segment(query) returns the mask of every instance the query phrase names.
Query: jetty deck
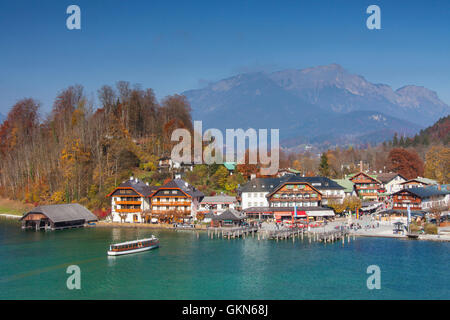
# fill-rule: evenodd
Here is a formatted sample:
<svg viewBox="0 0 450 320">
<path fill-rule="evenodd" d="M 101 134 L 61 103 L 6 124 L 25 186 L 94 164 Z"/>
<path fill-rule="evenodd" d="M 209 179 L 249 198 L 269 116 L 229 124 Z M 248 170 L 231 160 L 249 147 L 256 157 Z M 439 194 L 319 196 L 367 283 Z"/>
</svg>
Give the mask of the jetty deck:
<svg viewBox="0 0 450 320">
<path fill-rule="evenodd" d="M 233 238 L 245 238 L 246 236 L 250 236 L 254 237 L 255 235 L 258 231 L 258 227 L 254 226 L 251 226 L 247 227 L 211 227 L 207 229 L 208 231 L 208 237 L 213 239 L 214 237 Z"/>
</svg>

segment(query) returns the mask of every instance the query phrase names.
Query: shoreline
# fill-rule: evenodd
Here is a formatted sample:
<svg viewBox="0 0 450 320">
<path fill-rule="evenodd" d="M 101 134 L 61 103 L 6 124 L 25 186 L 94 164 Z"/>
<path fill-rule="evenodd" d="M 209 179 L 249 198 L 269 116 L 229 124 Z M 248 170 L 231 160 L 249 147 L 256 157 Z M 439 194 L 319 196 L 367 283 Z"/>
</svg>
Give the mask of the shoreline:
<svg viewBox="0 0 450 320">
<path fill-rule="evenodd" d="M 17 220 L 21 218 L 22 217 L 21 215 L 17 215 L 4 213 L 0 213 L 0 217 L 10 218 L 13 219 L 17 219 Z"/>
<path fill-rule="evenodd" d="M 411 239 L 407 237 L 409 236 L 403 235 L 396 235 L 374 234 L 359 234 L 351 233 L 356 237 L 367 237 L 388 238 L 393 238 L 398 239 L 415 241 L 420 240 L 425 241 L 446 242 L 450 242 L 450 235 L 421 235 L 416 239 Z"/>
<path fill-rule="evenodd" d="M 159 224 L 123 223 L 111 222 L 99 221 L 92 225 L 87 225 L 86 228 L 135 228 L 154 229 L 158 230 L 187 231 L 192 231 L 196 232 L 201 231 L 207 231 L 206 225 L 197 225 L 196 228 L 175 228 L 171 225 L 165 224 Z M 430 235 L 425 234 L 420 236 L 416 239 L 410 239 L 405 235 L 399 235 L 380 233 L 369 234 L 367 233 L 357 233 L 353 232 L 349 234 L 356 237 L 388 238 L 404 240 L 420 240 L 425 241 L 446 242 L 450 242 L 450 234 Z M 3 213 L 0 213 L 0 217 L 5 217 L 3 218 L 10 219 L 18 220 L 23 216 Z"/>
<path fill-rule="evenodd" d="M 207 231 L 206 226 L 201 226 L 197 228 L 192 229 L 174 228 L 170 225 L 154 224 L 139 224 L 110 222 L 98 221 L 95 226 L 86 226 L 90 228 L 96 227 L 105 228 L 109 227 L 114 228 L 142 228 L 162 230 L 185 231 Z M 391 238 L 405 240 L 421 240 L 425 241 L 446 242 L 450 242 L 450 235 L 432 235 L 419 235 L 418 239 L 410 239 L 405 235 L 384 234 L 380 233 L 379 234 L 355 233 L 349 234 L 356 237 L 364 237 L 387 238 Z"/>
<path fill-rule="evenodd" d="M 95 222 L 95 226 L 91 226 L 89 225 L 86 227 L 99 227 L 103 228 L 105 227 L 132 228 L 143 228 L 152 229 L 169 230 L 173 230 L 178 231 L 176 230 L 191 231 L 207 231 L 206 226 L 199 226 L 195 228 L 189 229 L 191 228 L 175 228 L 171 225 L 167 224 L 160 224 L 138 223 L 125 223 L 111 222 L 97 221 L 99 222 Z"/>
</svg>

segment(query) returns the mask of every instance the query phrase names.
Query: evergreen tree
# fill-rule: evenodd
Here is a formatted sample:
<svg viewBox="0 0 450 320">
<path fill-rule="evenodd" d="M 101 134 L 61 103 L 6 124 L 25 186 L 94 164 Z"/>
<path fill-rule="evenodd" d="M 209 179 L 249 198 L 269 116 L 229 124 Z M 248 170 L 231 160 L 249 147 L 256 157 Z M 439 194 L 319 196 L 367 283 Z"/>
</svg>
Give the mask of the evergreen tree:
<svg viewBox="0 0 450 320">
<path fill-rule="evenodd" d="M 398 137 L 397 133 L 395 133 L 393 138 L 392 145 L 393 147 L 397 147 L 398 145 Z"/>
<path fill-rule="evenodd" d="M 327 154 L 325 153 L 323 153 L 321 157 L 320 163 L 319 166 L 319 172 L 321 176 L 325 176 L 325 177 L 329 176 L 330 172 L 328 160 Z"/>
</svg>

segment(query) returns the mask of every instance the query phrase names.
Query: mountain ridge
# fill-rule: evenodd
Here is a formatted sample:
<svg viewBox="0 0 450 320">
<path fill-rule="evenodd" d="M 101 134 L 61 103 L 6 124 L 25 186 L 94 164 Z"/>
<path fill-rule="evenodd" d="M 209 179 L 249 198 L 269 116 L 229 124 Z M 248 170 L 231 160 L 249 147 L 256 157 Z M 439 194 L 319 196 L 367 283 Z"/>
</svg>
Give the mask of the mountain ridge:
<svg viewBox="0 0 450 320">
<path fill-rule="evenodd" d="M 350 73 L 337 64 L 301 69 L 289 69 L 272 72 L 260 72 L 244 73 L 211 83 L 203 88 L 183 92 L 191 104 L 193 111 L 193 119 L 204 120 L 204 126 L 222 129 L 227 128 L 280 128 L 280 135 L 284 140 L 299 137 L 318 143 L 328 142 L 351 143 L 358 142 L 358 137 L 381 130 L 385 132 L 401 132 L 409 136 L 433 123 L 444 114 L 450 113 L 450 107 L 440 100 L 437 93 L 424 87 L 413 85 L 406 85 L 394 91 L 389 85 L 380 83 L 376 84 L 369 82 L 362 76 Z M 356 125 L 353 131 L 346 127 L 352 123 L 346 120 L 363 121 L 361 111 L 366 112 L 365 116 L 377 115 L 386 120 L 384 127 L 374 121 L 367 122 L 367 126 Z M 335 136 L 329 141 L 324 137 L 327 133 Z M 380 142 L 384 140 L 375 136 L 371 142 Z"/>
</svg>

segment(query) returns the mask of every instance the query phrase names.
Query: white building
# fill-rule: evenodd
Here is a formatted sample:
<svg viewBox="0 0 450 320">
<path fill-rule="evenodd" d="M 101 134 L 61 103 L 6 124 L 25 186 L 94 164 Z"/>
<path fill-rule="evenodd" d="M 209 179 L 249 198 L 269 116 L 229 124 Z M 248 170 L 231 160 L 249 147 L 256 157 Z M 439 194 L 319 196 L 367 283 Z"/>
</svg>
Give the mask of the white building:
<svg viewBox="0 0 450 320">
<path fill-rule="evenodd" d="M 138 223 L 144 222 L 143 212 L 151 210 L 149 197 L 158 187 L 152 187 L 136 178 L 130 177 L 130 179 L 122 183 L 108 195 L 111 199 L 111 218 L 113 222 Z"/>
<path fill-rule="evenodd" d="M 342 202 L 345 196 L 345 188 L 329 178 L 323 177 L 302 177 L 295 175 L 287 175 L 277 178 L 257 178 L 250 181 L 238 189 L 241 196 L 242 211 L 248 208 L 255 208 L 269 207 L 269 203 L 266 196 L 277 188 L 281 184 L 288 182 L 307 182 L 322 193 L 322 201 L 321 205 L 327 205 L 329 201 L 334 200 L 340 202 Z"/>
<path fill-rule="evenodd" d="M 211 211 L 215 214 L 219 214 L 228 209 L 235 209 L 237 205 L 237 201 L 236 197 L 235 197 L 222 194 L 214 196 L 208 196 L 204 197 L 200 203 L 199 212 L 211 212 Z"/>
<path fill-rule="evenodd" d="M 377 179 L 383 184 L 383 188 L 384 188 L 387 194 L 392 194 L 402 189 L 403 189 L 403 187 L 402 183 L 406 182 L 407 180 L 406 178 L 401 175 L 397 173 L 382 173 L 377 175 Z"/>
</svg>

